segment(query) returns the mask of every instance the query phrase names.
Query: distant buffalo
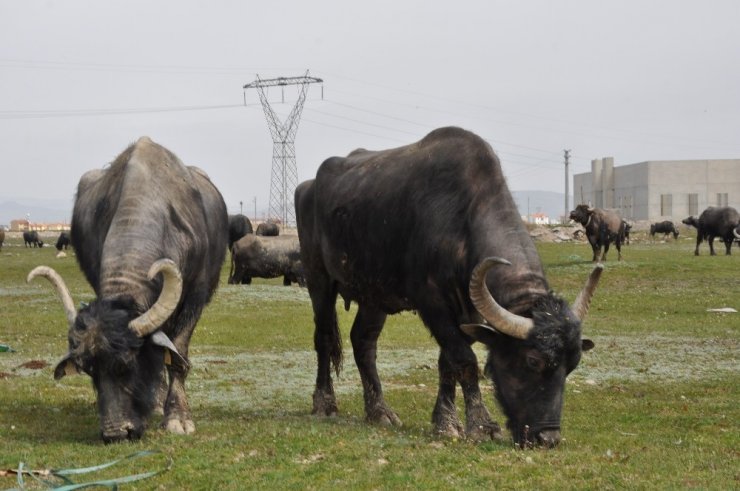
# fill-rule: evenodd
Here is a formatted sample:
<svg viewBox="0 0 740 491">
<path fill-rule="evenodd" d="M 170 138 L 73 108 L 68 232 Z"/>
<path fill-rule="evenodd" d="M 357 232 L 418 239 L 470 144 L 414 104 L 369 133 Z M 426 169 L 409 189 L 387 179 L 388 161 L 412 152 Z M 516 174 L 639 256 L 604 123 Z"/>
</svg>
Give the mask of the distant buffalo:
<svg viewBox="0 0 740 491">
<path fill-rule="evenodd" d="M 632 225 L 627 222 L 623 220 L 624 228 L 624 237 L 622 241 L 623 244 L 628 245 L 630 244 L 630 234 L 632 226 Z"/>
<path fill-rule="evenodd" d="M 656 233 L 663 233 L 665 240 L 669 234 L 673 234 L 675 240 L 678 238 L 679 232 L 672 221 L 663 221 L 651 224 L 650 229 L 650 235 L 653 239 Z"/>
<path fill-rule="evenodd" d="M 724 242 L 726 249 L 726 255 L 730 255 L 733 241 L 736 235 L 735 229 L 740 225 L 740 215 L 736 209 L 731 207 L 709 207 L 698 217 L 691 216 L 683 220 L 682 223 L 693 226 L 697 229 L 697 239 L 695 251 L 695 255 L 699 256 L 699 246 L 704 239 L 708 241 L 711 255 L 716 255 L 713 245 L 715 237 L 719 237 Z"/>
<path fill-rule="evenodd" d="M 279 236 L 279 228 L 277 224 L 269 222 L 265 222 L 260 224 L 259 224 L 256 230 L 256 235 L 265 236 Z"/>
<path fill-rule="evenodd" d="M 5 238 L 5 233 L 4 229 L 0 228 L 0 251 L 2 250 L 2 246 Z"/>
<path fill-rule="evenodd" d="M 57 250 L 61 252 L 63 249 L 66 250 L 70 244 L 70 238 L 68 233 L 63 231 L 64 232 L 61 232 L 55 246 Z"/>
<path fill-rule="evenodd" d="M 251 221 L 245 215 L 239 214 L 234 215 L 229 215 L 229 234 L 228 247 L 230 251 L 234 243 L 246 235 L 253 233 L 253 227 Z"/>
<path fill-rule="evenodd" d="M 298 236 L 287 235 L 274 237 L 270 236 L 266 237 L 250 234 L 235 243 L 231 252 L 232 261 L 228 284 L 250 284 L 253 277 L 272 278 L 283 276 L 283 284 L 288 287 L 292 283 L 297 283 L 301 286 L 305 286 L 303 267 L 300 260 L 300 246 Z"/>
<path fill-rule="evenodd" d="M 621 253 L 621 245 L 625 235 L 624 234 L 625 223 L 616 211 L 597 208 L 592 208 L 584 204 L 580 204 L 570 214 L 570 219 L 575 221 L 584 226 L 585 232 L 593 251 L 593 262 L 605 261 L 609 246 L 613 241 L 618 252 L 618 260 L 622 260 Z M 603 253 L 600 252 L 603 246 Z"/>
<path fill-rule="evenodd" d="M 25 231 L 23 233 L 24 245 L 27 247 L 39 247 L 39 248 L 43 247 L 43 242 L 39 238 L 37 231 Z"/>
</svg>

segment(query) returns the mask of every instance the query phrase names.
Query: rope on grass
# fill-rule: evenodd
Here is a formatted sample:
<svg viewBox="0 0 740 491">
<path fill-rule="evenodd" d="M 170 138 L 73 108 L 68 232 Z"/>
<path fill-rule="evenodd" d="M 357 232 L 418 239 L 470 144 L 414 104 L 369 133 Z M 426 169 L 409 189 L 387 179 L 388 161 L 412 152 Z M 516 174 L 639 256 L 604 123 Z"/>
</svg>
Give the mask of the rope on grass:
<svg viewBox="0 0 740 491">
<path fill-rule="evenodd" d="M 105 463 L 89 467 L 54 470 L 35 470 L 25 469 L 23 462 L 19 463 L 18 469 L 10 472 L 17 473 L 18 490 L 26 490 L 23 476 L 28 475 L 47 489 L 58 491 L 70 491 L 90 487 L 100 486 L 118 490 L 118 485 L 137 481 L 156 476 L 165 472 L 172 467 L 172 458 L 166 455 L 166 463 L 164 467 L 158 470 L 111 479 L 75 483 L 70 477 L 99 471 L 113 466 L 123 461 L 164 453 L 158 450 L 145 450 Z M 62 483 L 41 478 L 49 476 L 60 479 Z"/>
</svg>

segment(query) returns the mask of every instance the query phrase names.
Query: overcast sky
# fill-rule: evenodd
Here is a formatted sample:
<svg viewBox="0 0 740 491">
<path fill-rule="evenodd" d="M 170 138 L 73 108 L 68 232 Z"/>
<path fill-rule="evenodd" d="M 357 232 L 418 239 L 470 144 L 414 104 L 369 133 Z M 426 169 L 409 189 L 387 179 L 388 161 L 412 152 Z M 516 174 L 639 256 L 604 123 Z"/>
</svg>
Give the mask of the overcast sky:
<svg viewBox="0 0 740 491">
<path fill-rule="evenodd" d="M 384 0 L 365 2 L 315 0 L 247 1 L 192 0 L 160 1 L 0 0 L 0 202 L 13 197 L 47 198 L 72 201 L 79 177 L 89 169 L 103 167 L 143 134 L 169 148 L 185 162 L 203 168 L 222 192 L 230 212 L 253 214 L 255 197 L 260 214 L 269 199 L 272 141 L 256 92 L 241 89 L 257 77 L 302 76 L 307 69 L 324 84 L 310 86 L 295 143 L 300 181 L 311 178 L 324 158 L 348 153 L 355 148 L 384 149 L 417 141 L 436 126 L 458 125 L 484 136 L 499 154 L 511 189 L 564 191 L 563 149 L 571 149 L 573 173 L 589 171 L 591 159 L 613 155 L 616 166 L 649 160 L 740 158 L 740 1 L 602 1 Z M 286 88 L 284 105 L 278 89 L 269 92 L 275 111 L 284 118 L 291 110 L 298 92 Z"/>
</svg>

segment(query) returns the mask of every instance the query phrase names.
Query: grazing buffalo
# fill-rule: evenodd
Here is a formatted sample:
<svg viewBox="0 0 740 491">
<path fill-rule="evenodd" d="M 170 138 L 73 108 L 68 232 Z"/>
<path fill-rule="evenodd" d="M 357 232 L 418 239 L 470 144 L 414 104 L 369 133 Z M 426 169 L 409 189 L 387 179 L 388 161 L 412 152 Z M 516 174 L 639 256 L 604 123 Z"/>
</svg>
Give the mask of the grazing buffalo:
<svg viewBox="0 0 740 491">
<path fill-rule="evenodd" d="M 289 287 L 293 281 L 301 286 L 306 286 L 300 256 L 300 244 L 297 236 L 290 236 L 266 237 L 250 234 L 237 241 L 232 249 L 231 260 L 231 268 L 228 283 L 233 284 L 250 284 L 252 277 L 269 278 L 284 277 L 283 284 Z"/>
<path fill-rule="evenodd" d="M 63 280 L 53 269 L 43 266 L 34 269 L 27 277 L 45 276 L 52 282 L 62 300 L 69 326 L 69 351 L 54 369 L 56 380 L 67 374 L 84 372 L 91 376 L 96 392 L 102 439 L 107 443 L 127 439 L 138 439 L 144 432 L 148 417 L 156 406 L 163 403 L 164 417 L 162 426 L 172 433 L 189 434 L 195 430 L 191 416 L 184 384 L 189 369 L 188 348 L 195 325 L 217 286 L 228 239 L 227 211 L 222 196 L 203 171 L 195 167 L 187 167 L 171 152 L 145 136 L 126 149 L 108 168 L 86 172 L 80 179 L 72 218 L 71 239 L 79 265 L 98 297 L 76 313 L 73 300 Z"/>
<path fill-rule="evenodd" d="M 672 221 L 663 221 L 651 224 L 650 229 L 650 235 L 653 239 L 656 233 L 663 233 L 664 235 L 663 239 L 665 240 L 669 234 L 673 234 L 674 240 L 678 238 L 679 232 Z"/>
<path fill-rule="evenodd" d="M 683 220 L 682 223 L 693 226 L 697 229 L 697 239 L 695 251 L 695 255 L 699 256 L 699 246 L 703 240 L 707 240 L 710 250 L 710 255 L 716 255 L 713 245 L 715 237 L 719 237 L 724 242 L 726 249 L 726 255 L 730 255 L 733 241 L 736 234 L 735 230 L 740 224 L 740 215 L 736 209 L 732 207 L 709 207 L 701 213 L 698 218 L 691 216 Z"/>
<path fill-rule="evenodd" d="M 593 262 L 605 261 L 610 245 L 613 241 L 618 252 L 618 260 L 622 260 L 621 253 L 621 246 L 624 235 L 624 222 L 616 211 L 597 208 L 592 208 L 584 204 L 579 204 L 575 209 L 570 212 L 570 219 L 575 221 L 584 226 L 585 232 L 593 251 Z M 603 246 L 603 254 L 601 251 Z"/>
<path fill-rule="evenodd" d="M 68 233 L 63 231 L 64 232 L 61 232 L 59 236 L 55 246 L 58 251 L 67 250 L 70 243 L 70 238 Z"/>
<path fill-rule="evenodd" d="M 228 216 L 228 228 L 229 232 L 228 247 L 230 251 L 234 243 L 246 235 L 253 233 L 253 228 L 250 220 L 245 215 L 239 214 Z"/>
<path fill-rule="evenodd" d="M 279 236 L 279 228 L 276 223 L 268 222 L 263 222 L 258 225 L 256 230 L 256 234 L 262 236 Z"/>
<path fill-rule="evenodd" d="M 493 421 L 481 398 L 477 358 L 470 346 L 476 340 L 488 345 L 486 373 L 492 380 L 496 396 L 504 411 L 513 439 L 523 446 L 536 443 L 554 447 L 559 441 L 565 378 L 578 364 L 582 353 L 594 345 L 581 337 L 581 326 L 601 271 L 598 264 L 572 308 L 551 291 L 534 244 L 522 222 L 504 178 L 499 160 L 487 142 L 473 133 L 454 127 L 437 129 L 415 144 L 384 151 L 356 150 L 344 158 L 332 157 L 322 163 L 314 180 L 304 182 L 296 188 L 295 201 L 302 260 L 314 312 L 315 329 L 314 340 L 318 366 L 312 413 L 331 416 L 339 411 L 330 373 L 332 365 L 338 376 L 342 363 L 342 349 L 336 311 L 336 296 L 341 294 L 347 308 L 352 300 L 360 305 L 351 330 L 352 349 L 362 382 L 367 421 L 383 424 L 400 424 L 400 419 L 385 401 L 376 365 L 376 345 L 387 315 L 406 310 L 415 310 L 439 344 L 439 392 L 431 418 L 437 432 L 477 439 L 502 437 L 501 427 Z M 462 386 L 466 420 L 465 430 L 458 418 L 455 402 L 456 384 Z"/>
<path fill-rule="evenodd" d="M 630 234 L 632 226 L 632 225 L 627 222 L 623 220 L 624 232 L 624 236 L 622 242 L 623 244 L 628 245 L 630 244 Z"/>
<path fill-rule="evenodd" d="M 25 247 L 39 247 L 39 248 L 43 247 L 43 242 L 39 238 L 37 231 L 24 231 L 23 234 L 24 243 Z"/>
</svg>

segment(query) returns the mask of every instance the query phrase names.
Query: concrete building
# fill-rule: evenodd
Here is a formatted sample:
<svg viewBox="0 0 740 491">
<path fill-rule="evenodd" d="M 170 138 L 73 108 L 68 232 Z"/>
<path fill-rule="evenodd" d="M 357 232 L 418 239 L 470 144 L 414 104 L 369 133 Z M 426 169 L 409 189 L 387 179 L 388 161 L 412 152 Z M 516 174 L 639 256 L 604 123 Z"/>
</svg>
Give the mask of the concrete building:
<svg viewBox="0 0 740 491">
<path fill-rule="evenodd" d="M 732 206 L 740 210 L 740 159 L 655 161 L 650 161 L 615 167 L 612 156 L 591 161 L 591 173 L 574 174 L 574 204 L 584 203 L 599 208 L 613 208 L 620 211 L 623 218 L 635 221 L 640 220 L 657 221 L 666 220 L 679 221 L 691 215 L 698 215 L 709 206 Z"/>
</svg>

